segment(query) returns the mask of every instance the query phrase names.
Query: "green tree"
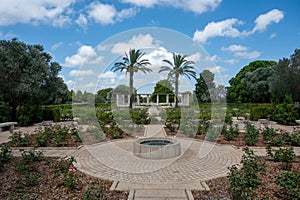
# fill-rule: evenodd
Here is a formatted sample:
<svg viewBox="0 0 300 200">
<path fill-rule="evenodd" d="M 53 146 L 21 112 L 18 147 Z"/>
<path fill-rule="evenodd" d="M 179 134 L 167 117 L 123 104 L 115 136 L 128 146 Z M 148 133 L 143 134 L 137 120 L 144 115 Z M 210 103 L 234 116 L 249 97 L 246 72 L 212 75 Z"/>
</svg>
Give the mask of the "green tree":
<svg viewBox="0 0 300 200">
<path fill-rule="evenodd" d="M 216 86 L 215 87 L 214 76 L 215 76 L 213 73 L 208 70 L 204 70 L 200 73 L 200 77 L 196 79 L 197 83 L 195 85 L 195 93 L 198 100 L 198 102 L 210 102 L 212 93 Z"/>
<path fill-rule="evenodd" d="M 95 100 L 96 103 L 106 103 L 111 101 L 111 96 L 113 89 L 114 88 L 104 88 L 106 89 L 102 89 L 97 92 Z"/>
<path fill-rule="evenodd" d="M 252 101 L 252 102 L 263 103 L 267 103 L 271 101 L 271 95 L 269 89 L 269 85 L 270 79 L 273 75 L 274 73 L 274 69 L 273 67 L 269 67 L 265 68 L 266 67 L 261 67 L 252 72 L 247 72 L 242 80 L 242 85 L 246 88 L 247 92 L 247 94 Z"/>
<path fill-rule="evenodd" d="M 292 55 L 291 55 L 290 59 L 286 58 L 281 59 L 278 63 L 274 68 L 274 74 L 271 78 L 269 86 L 270 86 L 270 90 L 274 98 L 276 98 L 279 102 L 283 102 L 284 99 L 286 95 L 291 95 L 294 102 L 295 101 L 300 101 L 300 49 L 296 49 Z"/>
<path fill-rule="evenodd" d="M 133 77 L 136 72 L 140 71 L 146 74 L 148 72 L 152 72 L 152 70 L 151 69 L 146 67 L 146 66 L 151 64 L 148 59 L 142 59 L 142 57 L 146 54 L 140 51 L 141 50 L 130 49 L 128 54 L 126 53 L 125 52 L 125 56 L 122 58 L 123 62 L 119 62 L 115 63 L 112 69 L 114 72 L 119 71 L 124 72 L 122 71 L 126 71 L 126 73 L 129 73 L 129 85 L 130 89 L 129 93 L 130 97 L 130 102 L 129 107 L 132 108 L 133 100 L 133 94 L 134 90 L 133 85 Z"/>
<path fill-rule="evenodd" d="M 12 120 L 16 120 L 16 108 L 20 105 L 25 105 L 29 102 L 35 105 L 45 104 L 62 103 L 67 100 L 67 94 L 68 92 L 67 87 L 64 83 L 62 78 L 57 76 L 62 67 L 57 63 L 52 61 L 52 56 L 44 51 L 43 47 L 40 45 L 29 45 L 19 41 L 16 38 L 9 41 L 5 40 L 0 40 L 0 91 L 4 96 L 4 101 L 8 102 L 13 111 Z"/>
<path fill-rule="evenodd" d="M 196 79 L 196 73 L 193 66 L 191 66 L 195 63 L 186 59 L 187 55 L 182 55 L 174 53 L 173 54 L 173 61 L 171 61 L 164 59 L 163 62 L 164 62 L 168 65 L 166 66 L 162 66 L 159 71 L 159 73 L 162 72 L 166 71 L 169 72 L 167 77 L 171 77 L 175 79 L 175 107 L 178 107 L 178 94 L 179 80 L 179 76 L 182 75 L 183 75 L 190 79 L 190 77 L 194 77 L 192 78 Z"/>
<path fill-rule="evenodd" d="M 154 103 L 156 100 L 156 94 L 174 94 L 174 88 L 169 80 L 165 79 L 166 80 L 161 80 L 157 82 L 151 97 L 151 99 Z M 166 102 L 166 95 L 160 95 L 159 100 L 161 102 Z M 169 95 L 169 102 L 174 102 L 174 96 Z"/>
<path fill-rule="evenodd" d="M 276 61 L 271 61 L 260 60 L 249 63 L 249 65 L 243 67 L 234 78 L 230 79 L 229 83 L 231 87 L 228 87 L 228 99 L 226 99 L 230 102 L 240 101 L 241 102 L 252 102 L 253 99 L 251 97 L 248 92 L 247 88 L 243 85 L 242 81 L 245 77 L 247 72 L 254 72 L 256 69 L 261 68 L 267 68 L 276 65 Z"/>
</svg>

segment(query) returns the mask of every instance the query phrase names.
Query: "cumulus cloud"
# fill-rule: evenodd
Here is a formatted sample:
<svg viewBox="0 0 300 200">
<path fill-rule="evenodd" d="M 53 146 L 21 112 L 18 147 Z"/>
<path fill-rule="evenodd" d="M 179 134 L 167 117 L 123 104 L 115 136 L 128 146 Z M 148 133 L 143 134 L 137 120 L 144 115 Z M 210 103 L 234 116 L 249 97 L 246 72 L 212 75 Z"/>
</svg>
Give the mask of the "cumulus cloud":
<svg viewBox="0 0 300 200">
<path fill-rule="evenodd" d="M 234 64 L 239 62 L 239 60 L 235 59 L 226 59 L 228 60 L 224 60 L 224 62 L 230 64 Z"/>
<path fill-rule="evenodd" d="M 125 9 L 118 11 L 117 10 L 114 5 L 107 4 L 103 4 L 98 2 L 95 2 L 90 4 L 88 14 L 89 18 L 93 19 L 94 21 L 103 25 L 112 24 L 116 22 L 117 21 L 121 21 L 124 19 L 135 16 L 137 12 L 137 10 L 133 8 Z"/>
<path fill-rule="evenodd" d="M 72 70 L 69 72 L 69 76 L 73 77 L 78 76 L 87 76 L 92 75 L 95 73 L 91 70 Z"/>
<path fill-rule="evenodd" d="M 235 52 L 240 51 L 247 51 L 248 49 L 249 48 L 241 45 L 232 44 L 234 45 L 230 45 L 229 47 L 222 47 L 222 50 L 225 51 Z"/>
<path fill-rule="evenodd" d="M 261 32 L 266 30 L 267 26 L 273 23 L 279 23 L 284 17 L 284 13 L 281 11 L 277 9 L 273 9 L 265 14 L 262 14 L 257 17 L 255 21 L 255 25 L 256 24 L 252 31 L 249 33 L 253 33 L 257 31 Z"/>
<path fill-rule="evenodd" d="M 1 0 L 0 13 L 0 26 L 13 25 L 19 23 L 27 24 L 31 23 L 36 24 L 43 23 L 47 23 L 51 24 L 55 26 L 62 26 L 66 23 L 70 22 L 70 18 L 64 14 L 68 8 L 73 2 L 73 0 L 39 0 L 34 1 L 14 0 L 15 1 L 7 0 Z"/>
<path fill-rule="evenodd" d="M 158 47 L 158 44 L 156 40 L 149 34 L 140 34 L 132 37 L 129 41 L 123 42 L 121 42 L 114 44 L 111 50 L 112 53 L 116 54 L 120 54 L 121 55 L 125 53 L 123 52 L 127 52 L 131 49 L 150 48 L 154 48 Z"/>
<path fill-rule="evenodd" d="M 227 19 L 222 21 L 216 22 L 212 22 L 208 23 L 204 29 L 203 31 L 196 30 L 193 37 L 193 40 L 196 41 L 203 43 L 204 43 L 210 38 L 219 36 L 223 36 L 235 38 L 236 37 L 240 37 L 243 33 L 238 30 L 238 29 L 233 26 L 236 26 L 242 24 L 242 21 L 239 20 L 235 18 L 230 18 L 232 19 Z"/>
<path fill-rule="evenodd" d="M 118 77 L 117 76 L 117 74 L 116 73 L 111 71 L 107 71 L 107 72 L 99 74 L 98 77 L 98 78 L 105 79 L 110 79 Z"/>
<path fill-rule="evenodd" d="M 226 68 L 219 66 L 212 66 L 210 67 L 204 68 L 210 71 L 215 74 L 218 73 L 225 71 L 226 71 Z"/>
<path fill-rule="evenodd" d="M 241 58 L 248 59 L 254 59 L 260 56 L 261 54 L 260 52 L 256 51 L 253 51 L 249 52 L 235 52 L 234 55 Z"/>
<path fill-rule="evenodd" d="M 253 59 L 258 57 L 262 54 L 260 52 L 256 51 L 249 51 L 249 48 L 245 46 L 234 44 L 232 45 L 227 46 L 229 47 L 222 47 L 221 50 L 226 51 L 228 51 L 232 53 L 236 57 L 247 59 Z M 230 64 L 233 64 L 239 61 L 235 59 L 228 59 L 230 60 L 226 60 L 224 61 Z"/>
<path fill-rule="evenodd" d="M 278 9 L 274 9 L 264 14 L 259 15 L 256 19 L 254 28 L 250 31 L 241 31 L 236 28 L 236 26 L 244 24 L 243 23 L 243 22 L 235 18 L 227 19 L 217 22 L 211 22 L 206 25 L 203 30 L 196 30 L 193 37 L 194 41 L 197 41 L 201 43 L 205 43 L 209 38 L 220 37 L 229 37 L 233 38 L 247 36 L 253 34 L 257 32 L 261 32 L 265 31 L 270 24 L 275 23 L 279 23 L 284 17 L 284 13 Z"/>
<path fill-rule="evenodd" d="M 218 58 L 218 56 L 216 55 L 212 55 L 214 56 L 206 56 L 205 59 L 206 61 L 210 61 L 215 62 Z"/>
<path fill-rule="evenodd" d="M 195 53 L 191 55 L 186 57 L 186 59 L 192 61 L 196 63 L 196 62 L 200 61 L 201 57 L 201 54 L 198 52 Z"/>
<path fill-rule="evenodd" d="M 96 51 L 90 46 L 83 45 L 77 50 L 77 54 L 71 56 L 67 56 L 65 59 L 65 63 L 64 66 L 81 66 L 87 64 L 95 64 L 99 63 L 102 59 L 101 55 L 97 57 Z"/>
<path fill-rule="evenodd" d="M 75 21 L 75 23 L 79 25 L 79 26 L 85 30 L 87 29 L 88 21 L 87 17 L 85 15 L 81 14 L 79 16 Z"/>
<path fill-rule="evenodd" d="M 213 10 L 219 6 L 221 4 L 222 0 L 200 0 L 202 1 L 196 0 L 122 0 L 123 3 L 130 3 L 136 6 L 149 8 L 155 6 L 153 5 L 164 6 L 168 6 L 182 9 L 184 10 L 193 12 L 197 14 L 201 14 L 208 11 Z"/>
</svg>

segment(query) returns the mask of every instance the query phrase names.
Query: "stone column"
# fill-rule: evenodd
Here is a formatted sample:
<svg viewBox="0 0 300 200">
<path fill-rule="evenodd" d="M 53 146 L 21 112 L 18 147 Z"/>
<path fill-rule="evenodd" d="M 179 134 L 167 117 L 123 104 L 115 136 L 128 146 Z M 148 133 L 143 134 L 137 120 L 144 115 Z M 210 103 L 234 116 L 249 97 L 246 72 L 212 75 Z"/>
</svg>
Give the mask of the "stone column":
<svg viewBox="0 0 300 200">
<path fill-rule="evenodd" d="M 140 97 L 137 93 L 137 103 L 139 106 L 140 102 Z"/>
<path fill-rule="evenodd" d="M 128 106 L 130 103 L 130 95 L 128 95 Z"/>
<path fill-rule="evenodd" d="M 157 94 L 157 105 L 159 105 L 159 94 Z"/>
<path fill-rule="evenodd" d="M 169 94 L 166 94 L 166 103 L 169 104 Z"/>
<path fill-rule="evenodd" d="M 147 105 L 149 105 L 150 101 L 150 98 L 148 94 L 146 97 L 147 101 Z"/>
</svg>

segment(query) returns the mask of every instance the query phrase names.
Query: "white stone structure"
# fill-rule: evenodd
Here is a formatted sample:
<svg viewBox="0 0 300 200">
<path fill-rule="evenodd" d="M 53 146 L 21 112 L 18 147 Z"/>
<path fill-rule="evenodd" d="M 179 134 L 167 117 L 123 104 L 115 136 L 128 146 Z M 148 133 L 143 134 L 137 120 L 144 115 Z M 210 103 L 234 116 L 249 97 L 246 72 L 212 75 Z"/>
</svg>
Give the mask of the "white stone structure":
<svg viewBox="0 0 300 200">
<path fill-rule="evenodd" d="M 133 102 L 133 106 L 149 106 L 153 105 L 162 106 L 174 106 L 175 104 L 174 102 L 170 102 L 170 96 L 175 96 L 172 94 L 155 94 L 156 96 L 156 103 L 152 102 L 151 101 L 151 94 L 136 94 L 135 97 L 136 101 Z M 127 96 L 127 102 L 126 99 L 126 95 L 128 94 L 116 94 L 116 103 L 118 107 L 127 106 L 129 106 L 130 100 L 130 95 Z M 178 100 L 179 100 L 178 105 L 181 106 L 189 106 L 190 102 L 189 97 L 190 99 L 190 97 L 189 93 L 179 93 Z M 160 102 L 160 96 L 164 96 L 166 97 L 166 101 L 164 102 Z M 146 102 L 142 102 L 142 98 L 143 99 L 146 98 Z"/>
</svg>

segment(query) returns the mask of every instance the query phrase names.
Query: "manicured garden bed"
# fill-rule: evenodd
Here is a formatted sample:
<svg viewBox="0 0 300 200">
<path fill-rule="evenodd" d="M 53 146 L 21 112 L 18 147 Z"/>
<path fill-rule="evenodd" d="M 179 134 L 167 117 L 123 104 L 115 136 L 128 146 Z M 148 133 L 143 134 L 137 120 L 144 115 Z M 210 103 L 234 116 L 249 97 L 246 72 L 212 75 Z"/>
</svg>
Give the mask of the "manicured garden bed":
<svg viewBox="0 0 300 200">
<path fill-rule="evenodd" d="M 84 200 L 93 199 L 105 199 L 109 200 L 114 199 L 128 199 L 128 191 L 118 192 L 120 191 L 110 191 L 109 189 L 112 183 L 111 181 L 104 180 L 90 176 L 78 171 L 73 165 L 71 159 L 46 158 L 36 151 L 31 151 L 23 152 L 22 157 L 11 157 L 9 151 L 2 149 L 0 152 L 0 199 L 86 199 Z"/>
<path fill-rule="evenodd" d="M 281 175 L 284 171 L 281 166 L 282 166 L 282 162 L 276 162 L 268 157 L 261 157 L 260 160 L 265 163 L 265 174 L 263 175 L 261 184 L 256 190 L 256 199 L 262 200 L 265 199 L 276 200 L 289 199 L 293 199 L 293 197 L 287 193 L 288 191 L 276 183 L 276 177 Z M 222 177 L 214 180 L 206 181 L 211 191 L 192 191 L 195 200 L 201 200 L 222 199 L 232 199 L 232 196 L 230 194 L 230 183 L 228 177 Z M 300 184 L 299 180 L 300 176 L 300 158 L 298 155 L 294 160 L 291 172 L 298 173 L 298 182 L 294 182 L 298 188 L 298 194 L 300 190 Z M 297 199 L 297 196 L 294 196 L 294 200 Z"/>
</svg>

